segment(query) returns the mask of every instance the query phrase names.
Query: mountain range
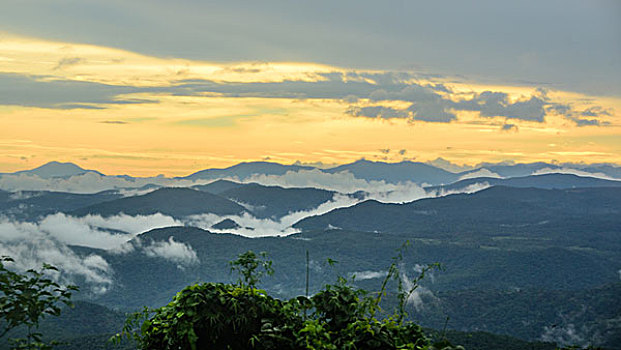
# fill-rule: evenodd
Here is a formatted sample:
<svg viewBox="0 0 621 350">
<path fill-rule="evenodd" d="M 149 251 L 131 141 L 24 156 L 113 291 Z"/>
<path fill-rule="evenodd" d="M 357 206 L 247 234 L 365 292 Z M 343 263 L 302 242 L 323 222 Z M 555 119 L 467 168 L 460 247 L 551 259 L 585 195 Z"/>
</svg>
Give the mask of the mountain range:
<svg viewBox="0 0 621 350">
<path fill-rule="evenodd" d="M 602 177 L 612 180 L 616 179 L 621 180 L 621 167 L 609 164 L 553 164 L 541 162 L 519 164 L 485 164 L 481 167 L 466 171 L 458 172 L 449 171 L 426 163 L 406 161 L 396 163 L 378 162 L 361 159 L 352 163 L 329 168 L 319 168 L 297 165 L 286 165 L 269 162 L 244 162 L 225 168 L 215 168 L 202 170 L 186 176 L 171 178 L 177 180 L 210 180 L 225 179 L 246 180 L 258 175 L 273 176 L 280 176 L 290 172 L 310 171 L 314 170 L 329 174 L 344 172 L 352 173 L 356 178 L 371 181 L 383 181 L 388 183 L 411 182 L 429 186 L 450 184 L 464 178 L 476 177 L 480 173 L 490 172 L 502 178 L 525 177 L 542 171 L 561 173 L 574 173 L 581 176 Z M 64 163 L 53 161 L 33 169 L 1 174 L 0 175 L 33 175 L 44 179 L 63 178 L 88 174 L 105 175 L 95 170 L 86 170 L 72 163 Z M 132 176 L 124 175 L 115 175 L 114 177 L 132 180 Z"/>
<path fill-rule="evenodd" d="M 565 166 L 540 163 L 508 165 L 499 164 L 457 173 L 417 162 L 386 163 L 363 160 L 329 169 L 263 162 L 245 163 L 223 169 L 208 169 L 180 178 L 111 176 L 65 163 L 51 163 L 32 170 L 0 175 L 0 245 L 2 252 L 35 265 L 43 261 L 58 265 L 66 279 L 83 286 L 76 299 L 92 304 L 80 305 L 105 319 L 110 311 L 97 305 L 127 312 L 144 306 L 161 306 L 186 285 L 201 281 L 234 282 L 227 263 L 247 250 L 268 252 L 276 274 L 263 280 L 260 287 L 283 299 L 305 293 L 306 252 L 310 253 L 309 272 L 311 294 L 341 276 L 360 288 L 376 292 L 399 248 L 402 252 L 398 267 L 408 282 L 424 265 L 439 262 L 444 269 L 431 272 L 423 281 L 410 303 L 411 313 L 422 325 L 441 329 L 449 316 L 448 328 L 469 332 L 491 332 L 532 340 L 585 344 L 589 342 L 614 348 L 621 337 L 621 323 L 617 322 L 621 268 L 621 181 L 615 180 L 618 168 L 610 165 L 576 165 L 572 170 Z M 390 282 L 385 306 L 388 310 L 395 303 L 394 284 Z M 19 182 L 33 180 L 44 189 L 19 189 Z M 63 191 L 53 190 L 57 184 L 67 185 Z M 80 194 L 70 191 L 80 184 Z"/>
</svg>

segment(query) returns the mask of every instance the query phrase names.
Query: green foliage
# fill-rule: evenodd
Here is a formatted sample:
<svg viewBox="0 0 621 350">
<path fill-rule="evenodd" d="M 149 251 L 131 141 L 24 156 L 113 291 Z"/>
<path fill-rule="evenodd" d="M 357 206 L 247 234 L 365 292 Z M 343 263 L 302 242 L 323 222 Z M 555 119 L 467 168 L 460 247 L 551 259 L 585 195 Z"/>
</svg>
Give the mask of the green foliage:
<svg viewBox="0 0 621 350">
<path fill-rule="evenodd" d="M 388 283 L 391 279 L 397 281 L 397 289 L 398 307 L 395 313 L 398 318 L 398 321 L 401 322 L 407 317 L 406 304 L 419 286 L 419 282 L 424 278 L 426 273 L 436 268 L 442 269 L 442 267 L 439 263 L 429 264 L 421 268 L 419 274 L 410 280 L 406 273 L 401 271 L 399 267 L 403 260 L 404 254 L 410 245 L 409 239 L 400 248 L 396 250 L 397 255 L 392 258 L 392 262 L 389 268 L 386 276 L 382 283 L 380 290 L 377 294 L 377 296 L 371 309 L 374 315 L 375 311 L 379 310 L 379 304 L 384 296 L 386 295 L 386 290 Z M 407 287 L 405 284 L 407 281 Z"/>
<path fill-rule="evenodd" d="M 0 318 L 3 322 L 3 329 L 0 338 L 4 336 L 10 331 L 24 325 L 27 329 L 27 334 L 25 338 L 10 339 L 12 349 L 50 349 L 58 343 L 54 342 L 47 344 L 43 342 L 41 333 L 37 332 L 40 321 L 48 315 L 59 316 L 61 312 L 60 302 L 72 306 L 70 299 L 73 291 L 78 291 L 77 287 L 71 285 L 64 287 L 44 276 L 46 272 L 57 271 L 52 265 L 44 264 L 41 271 L 31 269 L 22 274 L 11 271 L 5 267 L 5 262 L 14 262 L 12 258 L 4 256 L 0 258 Z"/>
<path fill-rule="evenodd" d="M 375 299 L 371 297 L 364 291 L 346 285 L 344 279 L 340 279 L 336 285 L 329 285 L 311 298 L 315 311 L 310 320 L 305 323 L 305 329 L 301 330 L 303 348 L 313 349 L 420 349 L 428 345 L 425 337 L 420 327 L 410 322 L 400 323 L 401 317 L 393 317 L 382 320 L 378 320 L 370 315 L 375 308 Z"/>
<path fill-rule="evenodd" d="M 295 302 L 285 303 L 269 296 L 260 290 L 219 283 L 205 283 L 190 286 L 179 292 L 171 303 L 154 311 L 154 315 L 142 323 L 137 339 L 139 346 L 143 349 L 272 349 L 293 349 L 293 330 L 301 327 L 302 320 L 297 316 Z"/>
<path fill-rule="evenodd" d="M 251 288 L 254 288 L 264 274 L 272 275 L 274 271 L 272 267 L 272 261 L 267 259 L 267 252 L 262 252 L 258 255 L 252 251 L 247 251 L 247 252 L 240 254 L 237 259 L 229 263 L 230 265 L 231 271 L 237 271 L 239 275 L 239 279 L 238 280 L 239 286 L 247 286 Z M 265 271 L 256 270 L 261 268 Z"/>
<path fill-rule="evenodd" d="M 264 271 L 256 271 L 261 267 L 270 275 L 272 263 L 265 259 L 265 254 L 257 255 L 250 251 L 240 255 L 237 260 L 230 263 L 232 269 L 240 273 L 239 285 L 216 283 L 206 283 L 189 286 L 178 293 L 168 305 L 152 310 L 147 309 L 130 317 L 118 339 L 124 334 L 135 339 L 140 349 L 228 349 L 232 350 L 253 349 L 302 349 L 317 350 L 346 349 L 369 350 L 392 349 L 456 349 L 446 342 L 430 345 L 419 325 L 404 320 L 405 302 L 416 287 L 405 288 L 399 283 L 399 295 L 403 295 L 403 302 L 396 315 L 380 320 L 374 317 L 381 297 L 385 292 L 387 280 L 383 284 L 377 297 L 348 285 L 346 280 L 340 276 L 336 284 L 327 286 L 310 298 L 303 296 L 284 301 L 270 297 L 264 290 L 254 289 Z M 397 266 L 400 255 L 393 265 L 389 279 L 400 275 Z M 306 311 L 313 310 L 308 318 Z"/>
</svg>

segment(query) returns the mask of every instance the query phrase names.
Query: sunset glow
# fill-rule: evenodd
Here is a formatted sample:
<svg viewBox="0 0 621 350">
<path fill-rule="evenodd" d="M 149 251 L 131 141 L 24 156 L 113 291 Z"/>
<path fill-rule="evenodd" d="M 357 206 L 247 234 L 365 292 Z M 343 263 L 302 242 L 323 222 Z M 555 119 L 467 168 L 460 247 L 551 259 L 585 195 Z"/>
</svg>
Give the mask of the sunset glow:
<svg viewBox="0 0 621 350">
<path fill-rule="evenodd" d="M 394 162 L 403 160 L 430 161 L 440 157 L 458 164 L 507 161 L 530 162 L 621 162 L 621 98 L 589 95 L 531 85 L 506 85 L 488 84 L 461 77 L 442 76 L 432 77 L 408 70 L 367 70 L 302 62 L 253 62 L 219 63 L 171 57 L 158 57 L 102 46 L 47 40 L 4 32 L 0 36 L 0 75 L 8 83 L 1 88 L 9 93 L 0 102 L 0 150 L 0 171 L 9 172 L 34 167 L 52 160 L 69 161 L 110 174 L 153 175 L 183 175 L 208 167 L 226 167 L 241 161 L 270 160 L 288 164 L 296 162 L 347 163 L 361 158 Z"/>
</svg>

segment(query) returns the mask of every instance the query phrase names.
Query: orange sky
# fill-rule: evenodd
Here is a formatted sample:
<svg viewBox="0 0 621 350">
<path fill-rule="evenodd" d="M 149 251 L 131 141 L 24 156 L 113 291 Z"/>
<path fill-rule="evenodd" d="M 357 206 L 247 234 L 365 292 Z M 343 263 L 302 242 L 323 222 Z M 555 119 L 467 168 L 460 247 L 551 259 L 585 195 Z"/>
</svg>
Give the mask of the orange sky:
<svg viewBox="0 0 621 350">
<path fill-rule="evenodd" d="M 67 161 L 108 174 L 153 175 L 185 175 L 204 168 L 229 166 L 242 161 L 269 159 L 280 163 L 307 162 L 344 163 L 360 159 L 395 161 L 404 160 L 429 161 L 440 157 L 459 164 L 502 161 L 621 162 L 621 99 L 550 90 L 545 93 L 546 113 L 542 122 L 519 116 L 486 116 L 477 111 L 461 109 L 446 109 L 456 118 L 449 122 L 426 121 L 416 117 L 418 112 L 400 117 L 355 115 L 352 111 L 371 107 L 406 113 L 411 104 L 428 103 L 397 96 L 379 99 L 348 92 L 347 86 L 377 86 L 378 91 L 385 89 L 378 76 L 392 72 L 355 70 L 350 68 L 297 62 L 221 63 L 172 58 L 159 58 L 106 47 L 51 41 L 2 33 L 0 37 L 0 74 L 9 82 L 0 88 L 15 95 L 19 101 L 0 100 L 0 173 L 28 169 L 52 160 Z M 398 83 L 420 87 L 443 85 L 446 89 L 427 90 L 422 98 L 433 95 L 447 105 L 478 96 L 485 91 L 502 92 L 508 96 L 505 104 L 519 104 L 542 94 L 535 86 L 490 86 L 474 81 L 447 77 L 430 79 L 417 77 L 415 72 L 408 72 L 413 78 Z M 582 119 L 596 118 L 599 125 L 580 126 L 568 115 L 547 108 L 552 105 L 569 107 Z M 205 80 L 216 90 L 178 93 L 180 85 Z M 313 92 L 300 97 L 292 96 L 291 86 L 299 86 Z M 250 84 L 269 87 L 269 91 L 245 91 Z M 337 84 L 340 89 L 333 97 L 325 92 Z M 329 74 L 339 74 L 344 81 L 332 82 Z M 589 110 L 598 111 L 597 116 L 589 117 Z"/>
</svg>

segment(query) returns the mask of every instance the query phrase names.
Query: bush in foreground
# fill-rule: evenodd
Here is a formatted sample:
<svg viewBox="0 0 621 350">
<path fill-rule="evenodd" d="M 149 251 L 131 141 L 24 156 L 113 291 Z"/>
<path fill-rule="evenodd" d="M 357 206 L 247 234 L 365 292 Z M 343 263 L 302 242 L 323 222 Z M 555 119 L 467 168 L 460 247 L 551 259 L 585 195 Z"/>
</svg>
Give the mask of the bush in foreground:
<svg viewBox="0 0 621 350">
<path fill-rule="evenodd" d="M 141 349 L 171 349 L 190 350 L 205 349 L 256 350 L 279 349 L 343 350 L 352 349 L 363 350 L 408 349 L 464 349 L 445 343 L 430 344 L 419 325 L 406 320 L 405 305 L 408 298 L 417 287 L 416 283 L 408 290 L 403 290 L 397 265 L 401 252 L 392 264 L 379 292 L 374 296 L 348 285 L 345 279 L 340 278 L 337 284 L 329 286 L 311 297 L 301 296 L 285 301 L 275 299 L 262 290 L 254 287 L 262 273 L 271 274 L 270 262 L 252 252 L 246 252 L 230 265 L 241 275 L 238 284 L 206 283 L 189 286 L 179 292 L 169 304 L 154 310 L 147 310 L 128 319 L 123 333 L 132 335 Z M 388 281 L 393 278 L 398 280 L 400 305 L 395 314 L 387 318 L 375 318 L 376 313 L 380 310 L 379 305 Z M 418 282 L 427 270 L 436 267 L 430 264 L 414 281 Z"/>
</svg>

